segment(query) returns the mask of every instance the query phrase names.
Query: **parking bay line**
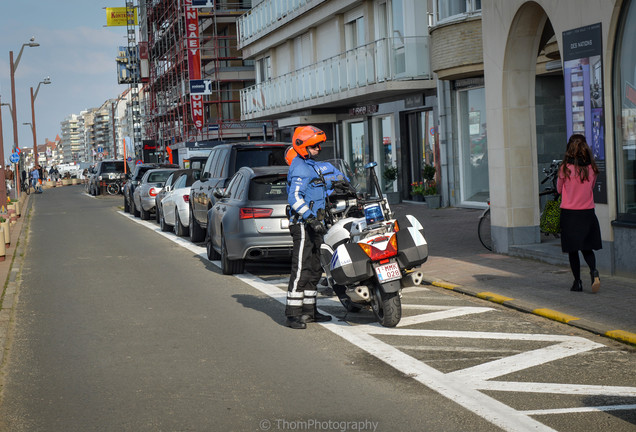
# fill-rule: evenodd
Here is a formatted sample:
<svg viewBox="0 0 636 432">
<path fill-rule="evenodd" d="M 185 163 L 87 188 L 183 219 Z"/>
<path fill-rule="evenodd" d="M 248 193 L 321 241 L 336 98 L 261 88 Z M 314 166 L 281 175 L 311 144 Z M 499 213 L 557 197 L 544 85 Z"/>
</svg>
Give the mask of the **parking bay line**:
<svg viewBox="0 0 636 432">
<path fill-rule="evenodd" d="M 445 333 L 446 337 L 495 338 L 514 340 L 537 340 L 568 341 L 578 345 L 575 341 L 580 340 L 590 342 L 586 349 L 582 346 L 573 353 L 569 349 L 570 355 L 594 349 L 601 345 L 578 337 L 554 335 L 469 332 L 399 329 L 390 329 L 375 325 L 363 325 L 353 326 L 343 322 L 334 321 L 319 324 L 361 349 L 468 410 L 505 430 L 516 431 L 552 431 L 554 430 L 530 417 L 530 415 L 549 414 L 552 410 L 518 411 L 479 391 L 489 386 L 494 387 L 498 385 L 500 391 L 522 391 L 520 385 L 550 387 L 545 383 L 514 383 L 487 381 L 480 379 L 470 379 L 468 383 L 465 376 L 453 376 L 461 371 L 445 374 L 406 354 L 395 347 L 376 338 L 372 334 L 383 334 L 406 335 L 406 332 L 419 336 L 441 336 Z M 286 292 L 270 283 L 266 283 L 256 276 L 246 273 L 235 277 L 285 305 Z M 205 249 L 163 232 L 152 224 L 141 221 L 140 223 L 201 256 L 206 257 Z M 571 385 L 570 387 L 592 387 L 601 394 L 611 393 L 612 387 Z M 608 410 L 612 407 L 584 407 L 593 410 Z M 625 391 L 629 394 L 636 392 L 636 388 L 626 387 Z M 563 384 L 549 384 L 554 387 L 563 388 Z M 563 352 L 558 354 L 559 358 L 567 357 Z M 528 361 L 536 366 L 536 359 Z M 553 354 L 560 352 L 556 348 Z M 518 361 L 521 355 L 516 356 Z M 219 266 L 218 260 L 215 265 Z"/>
</svg>

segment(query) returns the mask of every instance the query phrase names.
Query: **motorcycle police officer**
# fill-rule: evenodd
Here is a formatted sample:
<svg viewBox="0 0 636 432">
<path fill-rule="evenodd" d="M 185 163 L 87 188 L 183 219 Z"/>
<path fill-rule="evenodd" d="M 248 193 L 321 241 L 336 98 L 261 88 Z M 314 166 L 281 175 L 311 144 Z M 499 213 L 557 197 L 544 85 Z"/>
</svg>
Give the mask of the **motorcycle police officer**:
<svg viewBox="0 0 636 432">
<path fill-rule="evenodd" d="M 321 278 L 322 272 L 319 255 L 320 249 L 326 229 L 323 220 L 328 187 L 321 173 L 324 164 L 313 159 L 321 152 L 321 143 L 326 141 L 325 132 L 312 126 L 302 126 L 295 129 L 292 140 L 292 146 L 297 155 L 291 162 L 288 177 L 288 201 L 291 209 L 290 222 L 290 233 L 293 239 L 292 265 L 286 303 L 287 326 L 296 329 L 305 329 L 308 322 L 325 322 L 331 320 L 331 316 L 319 313 L 316 308 L 317 284 Z"/>
</svg>

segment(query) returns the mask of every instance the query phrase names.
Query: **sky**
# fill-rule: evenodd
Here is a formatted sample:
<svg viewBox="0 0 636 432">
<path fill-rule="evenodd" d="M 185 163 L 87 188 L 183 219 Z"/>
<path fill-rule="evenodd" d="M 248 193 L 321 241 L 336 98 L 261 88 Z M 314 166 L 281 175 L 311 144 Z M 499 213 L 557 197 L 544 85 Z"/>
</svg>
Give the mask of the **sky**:
<svg viewBox="0 0 636 432">
<path fill-rule="evenodd" d="M 18 142 L 20 147 L 33 148 L 33 137 L 31 127 L 23 124 L 32 120 L 30 86 L 36 91 L 38 83 L 50 76 L 52 84 L 40 86 L 35 102 L 36 132 L 38 146 L 44 143 L 46 138 L 53 141 L 57 135 L 61 135 L 61 122 L 71 114 L 79 114 L 82 110 L 101 106 L 106 100 L 115 98 L 127 89 L 127 85 L 118 85 L 115 59 L 118 52 L 118 46 L 127 44 L 126 27 L 106 27 L 106 7 L 125 7 L 125 0 L 0 0 L 0 96 L 2 103 L 11 103 L 10 59 L 9 52 L 13 50 L 15 62 L 22 46 L 33 36 L 40 47 L 25 47 L 15 72 Z M 11 114 L 8 106 L 2 106 L 2 125 L 5 163 L 12 153 L 14 140 Z"/>
</svg>

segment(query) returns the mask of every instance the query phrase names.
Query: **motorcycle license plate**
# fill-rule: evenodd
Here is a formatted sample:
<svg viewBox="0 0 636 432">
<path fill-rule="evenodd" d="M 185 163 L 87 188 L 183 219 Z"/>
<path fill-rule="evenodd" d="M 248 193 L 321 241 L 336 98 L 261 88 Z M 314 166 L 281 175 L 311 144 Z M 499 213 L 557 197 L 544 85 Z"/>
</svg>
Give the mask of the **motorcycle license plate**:
<svg viewBox="0 0 636 432">
<path fill-rule="evenodd" d="M 399 267 L 397 263 L 390 263 L 385 265 L 379 266 L 375 268 L 376 274 L 380 283 L 388 282 L 394 280 L 401 279 L 402 275 Z"/>
</svg>

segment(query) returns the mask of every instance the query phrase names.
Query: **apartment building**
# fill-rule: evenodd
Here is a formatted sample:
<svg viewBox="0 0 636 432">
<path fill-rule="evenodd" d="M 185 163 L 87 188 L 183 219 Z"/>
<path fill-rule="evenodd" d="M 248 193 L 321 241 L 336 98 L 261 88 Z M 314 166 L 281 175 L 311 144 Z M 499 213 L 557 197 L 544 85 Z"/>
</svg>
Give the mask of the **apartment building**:
<svg viewBox="0 0 636 432">
<path fill-rule="evenodd" d="M 398 182 L 381 182 L 385 192 L 392 192 L 409 199 L 409 183 L 422 180 L 422 165 L 426 163 L 442 168 L 438 146 L 436 81 L 432 70 L 428 25 L 433 9 L 433 1 L 403 0 L 293 0 L 285 2 L 264 0 L 255 3 L 250 11 L 239 19 L 239 46 L 245 58 L 255 61 L 256 68 L 256 84 L 241 91 L 241 113 L 244 120 L 276 120 L 278 124 L 278 139 L 290 140 L 295 126 L 310 123 L 323 129 L 328 137 L 325 155 L 342 157 L 349 162 L 356 175 L 361 175 L 365 164 L 371 161 L 378 162 L 380 176 L 389 167 L 398 167 Z"/>
</svg>

